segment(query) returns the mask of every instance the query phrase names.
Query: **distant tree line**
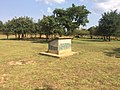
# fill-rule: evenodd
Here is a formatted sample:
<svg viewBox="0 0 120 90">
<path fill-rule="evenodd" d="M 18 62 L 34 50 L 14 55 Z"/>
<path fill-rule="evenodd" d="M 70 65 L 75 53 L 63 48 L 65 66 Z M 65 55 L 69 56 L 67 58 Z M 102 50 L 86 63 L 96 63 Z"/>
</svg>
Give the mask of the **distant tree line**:
<svg viewBox="0 0 120 90">
<path fill-rule="evenodd" d="M 38 19 L 38 21 L 36 22 L 34 22 L 33 18 L 27 16 L 21 17 L 16 17 L 4 23 L 1 20 L 0 23 L 0 33 L 1 33 L 7 36 L 7 40 L 11 34 L 16 36 L 14 37 L 19 39 L 26 38 L 27 38 L 28 34 L 31 38 L 36 38 L 36 37 L 38 34 L 40 39 L 42 35 L 45 35 L 46 37 L 46 39 L 53 38 L 57 36 L 59 36 L 61 37 L 62 35 L 67 36 L 71 36 L 69 35 L 76 36 L 80 36 L 81 37 L 86 36 L 90 36 L 91 40 L 94 36 L 101 36 L 105 41 L 109 41 L 111 40 L 111 36 L 118 37 L 120 37 L 120 13 L 117 12 L 117 10 L 103 13 L 102 16 L 102 17 L 99 21 L 99 25 L 97 26 L 93 26 L 88 29 L 80 29 L 80 26 L 86 26 L 87 23 L 89 23 L 87 16 L 88 18 L 88 16 L 91 12 L 87 10 L 85 6 L 84 5 L 80 6 L 77 6 L 73 4 L 71 5 L 73 6 L 66 9 L 56 9 L 53 11 L 53 15 L 49 16 L 45 16 L 45 14 L 42 19 Z"/>
<path fill-rule="evenodd" d="M 88 29 L 90 32 L 91 40 L 93 37 L 94 36 L 102 36 L 104 41 L 111 41 L 111 36 L 114 36 L 115 38 L 120 37 L 120 13 L 117 12 L 117 10 L 113 11 L 112 10 L 109 12 L 104 12 L 106 13 L 102 14 L 102 18 L 99 20 L 99 24 L 100 25 L 91 27 Z"/>
<path fill-rule="evenodd" d="M 65 9 L 56 9 L 53 11 L 53 15 L 49 16 L 45 16 L 45 14 L 41 20 L 40 19 L 36 22 L 33 21 L 33 18 L 27 17 L 28 16 L 24 17 L 16 17 L 11 20 L 8 20 L 8 21 L 4 23 L 1 20 L 0 23 L 0 31 L 7 36 L 7 40 L 9 37 L 9 35 L 14 34 L 16 38 L 19 38 L 17 39 L 28 37 L 26 36 L 31 35 L 31 38 L 34 34 L 35 36 L 35 38 L 38 33 L 41 39 L 41 35 L 45 35 L 47 39 L 51 37 L 52 36 L 56 36 L 60 35 L 58 36 L 67 35 L 72 35 L 73 31 L 77 28 L 79 28 L 79 26 L 85 26 L 87 22 L 88 24 L 88 20 L 87 18 L 90 13 L 83 4 L 83 6 L 77 6 L 73 4 L 72 3 L 72 7 L 70 7 L 64 10 Z"/>
<path fill-rule="evenodd" d="M 120 12 L 119 14 L 117 10 L 112 11 L 111 9 L 111 11 L 103 13 L 102 16 L 102 17 L 99 21 L 99 22 L 98 26 L 93 26 L 89 28 L 87 29 L 89 30 L 83 30 L 85 29 L 79 30 L 77 30 L 78 36 L 79 34 L 82 38 L 83 35 L 89 35 L 92 40 L 94 37 L 98 37 L 99 39 L 103 39 L 105 41 L 111 41 L 111 36 L 114 37 L 116 38 L 114 39 L 120 38 Z"/>
</svg>

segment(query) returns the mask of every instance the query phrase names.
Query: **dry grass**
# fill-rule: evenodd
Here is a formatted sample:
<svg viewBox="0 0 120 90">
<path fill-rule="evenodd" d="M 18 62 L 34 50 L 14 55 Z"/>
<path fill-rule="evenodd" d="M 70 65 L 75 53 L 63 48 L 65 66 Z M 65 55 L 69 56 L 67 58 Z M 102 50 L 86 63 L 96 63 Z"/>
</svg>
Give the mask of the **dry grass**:
<svg viewBox="0 0 120 90">
<path fill-rule="evenodd" d="M 75 39 L 73 40 L 73 44 L 72 46 L 73 50 L 79 52 L 79 54 L 65 58 L 61 58 L 61 59 L 50 57 L 45 56 L 38 54 L 42 51 L 46 51 L 47 49 L 47 43 L 42 43 L 30 41 L 25 41 L 19 40 L 21 41 L 13 40 L 0 40 L 0 90 L 120 90 L 120 58 L 116 58 L 116 56 L 120 54 L 120 42 L 118 41 L 107 42 L 103 42 L 99 40 L 79 39 Z M 0 36 L 2 39 L 3 37 L 4 36 Z"/>
</svg>

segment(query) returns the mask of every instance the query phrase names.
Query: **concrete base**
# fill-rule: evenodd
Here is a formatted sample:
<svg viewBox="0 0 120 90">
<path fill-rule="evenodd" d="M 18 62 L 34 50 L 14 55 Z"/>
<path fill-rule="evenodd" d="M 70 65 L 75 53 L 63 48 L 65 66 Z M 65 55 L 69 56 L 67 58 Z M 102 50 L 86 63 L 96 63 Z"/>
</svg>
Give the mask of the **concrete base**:
<svg viewBox="0 0 120 90">
<path fill-rule="evenodd" d="M 79 53 L 77 52 L 71 52 L 67 54 L 59 54 L 61 55 L 51 53 L 45 52 L 40 52 L 41 55 L 44 55 L 54 57 L 60 58 L 65 57 L 66 57 Z"/>
</svg>

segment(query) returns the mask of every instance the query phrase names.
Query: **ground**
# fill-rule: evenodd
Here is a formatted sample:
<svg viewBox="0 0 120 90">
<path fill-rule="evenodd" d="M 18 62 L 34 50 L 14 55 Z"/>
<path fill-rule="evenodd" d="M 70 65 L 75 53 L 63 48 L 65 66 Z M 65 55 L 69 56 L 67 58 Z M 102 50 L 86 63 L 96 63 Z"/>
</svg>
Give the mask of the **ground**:
<svg viewBox="0 0 120 90">
<path fill-rule="evenodd" d="M 0 36 L 1 40 L 0 41 L 0 90 L 120 90 L 120 57 L 119 59 L 120 51 L 120 41 L 104 42 L 101 40 L 95 40 L 97 39 L 92 40 L 88 39 L 73 39 L 72 42 L 72 50 L 76 52 L 79 52 L 79 54 L 64 58 L 56 58 L 40 55 L 39 53 L 47 50 L 47 43 L 37 40 L 38 41 L 8 40 L 3 40 L 4 36 Z"/>
</svg>

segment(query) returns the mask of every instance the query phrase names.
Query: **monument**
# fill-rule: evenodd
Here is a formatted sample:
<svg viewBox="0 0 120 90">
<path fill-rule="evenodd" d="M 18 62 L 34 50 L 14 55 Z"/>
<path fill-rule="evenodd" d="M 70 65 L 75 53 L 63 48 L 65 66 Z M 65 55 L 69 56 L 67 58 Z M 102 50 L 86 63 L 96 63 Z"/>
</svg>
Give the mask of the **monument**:
<svg viewBox="0 0 120 90">
<path fill-rule="evenodd" d="M 48 44 L 48 51 L 46 52 L 41 52 L 40 54 L 51 56 L 56 57 L 64 57 L 72 55 L 76 53 L 77 52 L 72 52 L 71 45 L 71 39 L 73 38 L 69 37 L 58 37 L 54 39 L 49 41 Z"/>
</svg>

